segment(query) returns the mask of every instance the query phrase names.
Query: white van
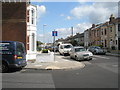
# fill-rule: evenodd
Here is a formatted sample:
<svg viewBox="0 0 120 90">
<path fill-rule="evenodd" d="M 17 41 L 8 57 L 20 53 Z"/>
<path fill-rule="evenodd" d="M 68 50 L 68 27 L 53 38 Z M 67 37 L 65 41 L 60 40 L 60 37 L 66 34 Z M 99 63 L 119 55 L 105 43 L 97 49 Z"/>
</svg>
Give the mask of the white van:
<svg viewBox="0 0 120 90">
<path fill-rule="evenodd" d="M 65 55 L 68 54 L 69 56 L 69 53 L 72 47 L 73 47 L 72 44 L 68 44 L 70 43 L 66 44 L 60 44 L 59 47 L 59 52 L 61 55 Z"/>
</svg>

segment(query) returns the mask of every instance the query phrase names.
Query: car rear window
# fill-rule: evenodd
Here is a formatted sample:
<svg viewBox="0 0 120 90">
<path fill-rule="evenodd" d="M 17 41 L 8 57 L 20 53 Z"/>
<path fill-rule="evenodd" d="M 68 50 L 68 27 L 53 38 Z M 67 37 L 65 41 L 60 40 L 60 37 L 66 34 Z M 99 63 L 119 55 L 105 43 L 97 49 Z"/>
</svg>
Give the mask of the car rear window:
<svg viewBox="0 0 120 90">
<path fill-rule="evenodd" d="M 0 43 L 0 50 L 4 51 L 7 50 L 11 50 L 9 49 L 13 47 L 10 46 L 10 43 Z"/>
<path fill-rule="evenodd" d="M 10 43 L 2 43 L 4 42 L 0 43 L 0 54 L 12 54 L 12 49 L 13 51 L 12 46 Z"/>
<path fill-rule="evenodd" d="M 64 48 L 71 48 L 71 45 L 65 45 Z"/>
<path fill-rule="evenodd" d="M 24 44 L 20 43 L 17 43 L 16 51 L 17 55 L 21 55 L 25 53 L 25 49 Z"/>
<path fill-rule="evenodd" d="M 86 49 L 84 48 L 75 48 L 75 52 L 79 52 L 86 51 Z"/>
</svg>

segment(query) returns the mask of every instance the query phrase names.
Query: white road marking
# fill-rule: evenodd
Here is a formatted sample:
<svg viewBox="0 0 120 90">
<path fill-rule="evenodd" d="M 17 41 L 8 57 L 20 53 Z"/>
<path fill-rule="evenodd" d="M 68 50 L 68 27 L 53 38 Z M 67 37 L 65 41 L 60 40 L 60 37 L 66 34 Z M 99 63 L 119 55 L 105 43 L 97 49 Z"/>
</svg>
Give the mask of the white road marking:
<svg viewBox="0 0 120 90">
<path fill-rule="evenodd" d="M 94 57 L 106 59 L 111 59 L 106 57 L 96 55 L 92 56 Z"/>
<path fill-rule="evenodd" d="M 68 60 L 63 60 L 66 61 L 70 61 Z"/>
<path fill-rule="evenodd" d="M 89 61 L 85 61 L 82 63 L 89 65 L 93 63 L 87 62 Z"/>
<path fill-rule="evenodd" d="M 33 66 L 41 67 L 43 65 L 35 65 Z"/>
</svg>

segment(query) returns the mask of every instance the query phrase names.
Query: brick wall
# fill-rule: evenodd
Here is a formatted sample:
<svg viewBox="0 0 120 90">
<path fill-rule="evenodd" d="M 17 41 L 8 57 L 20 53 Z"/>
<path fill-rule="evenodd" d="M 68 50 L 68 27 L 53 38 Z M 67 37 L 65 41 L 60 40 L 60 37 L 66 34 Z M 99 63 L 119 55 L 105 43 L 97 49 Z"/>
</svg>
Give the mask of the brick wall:
<svg viewBox="0 0 120 90">
<path fill-rule="evenodd" d="M 20 2 L 14 3 L 16 2 L 13 2 L 9 3 L 2 3 L 2 40 L 5 41 L 19 41 L 24 43 L 26 48 L 27 44 L 26 43 L 27 35 L 26 37 L 27 33 L 27 29 L 26 14 L 26 2 Z"/>
</svg>

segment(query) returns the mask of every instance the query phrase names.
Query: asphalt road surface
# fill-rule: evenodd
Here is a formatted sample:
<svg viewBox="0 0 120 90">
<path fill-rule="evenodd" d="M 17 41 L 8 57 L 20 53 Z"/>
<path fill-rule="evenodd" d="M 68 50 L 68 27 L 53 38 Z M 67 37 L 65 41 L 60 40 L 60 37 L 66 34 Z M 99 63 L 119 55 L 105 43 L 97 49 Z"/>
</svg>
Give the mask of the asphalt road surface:
<svg viewBox="0 0 120 90">
<path fill-rule="evenodd" d="M 118 88 L 118 57 L 102 55 L 94 55 L 94 56 L 93 60 L 89 61 L 82 61 L 86 66 L 82 69 L 61 70 L 42 70 L 26 69 L 15 71 L 8 73 L 3 73 L 2 76 L 2 87 L 5 88 Z M 66 56 L 66 60 L 69 60 L 70 57 L 68 56 Z M 57 58 L 57 55 L 56 56 Z"/>
</svg>

